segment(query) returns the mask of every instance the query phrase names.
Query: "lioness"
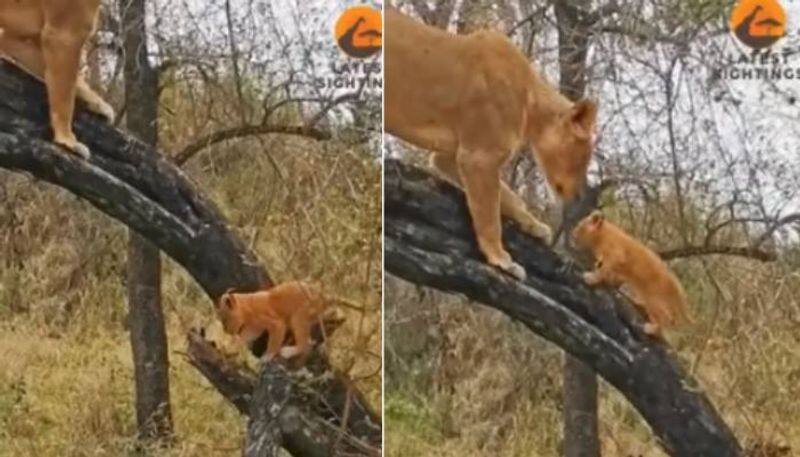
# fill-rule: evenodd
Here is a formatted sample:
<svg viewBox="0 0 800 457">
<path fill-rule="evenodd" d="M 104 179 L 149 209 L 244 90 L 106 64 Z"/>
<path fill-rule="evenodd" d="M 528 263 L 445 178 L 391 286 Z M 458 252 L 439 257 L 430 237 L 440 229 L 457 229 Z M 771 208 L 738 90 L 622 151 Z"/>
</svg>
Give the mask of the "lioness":
<svg viewBox="0 0 800 457">
<path fill-rule="evenodd" d="M 592 101 L 570 102 L 533 69 L 523 53 L 519 51 L 507 37 L 498 32 L 484 31 L 458 36 L 420 23 L 389 7 L 385 16 L 385 130 L 393 135 L 432 152 L 432 165 L 455 185 L 463 185 L 479 247 L 489 263 L 520 279 L 525 277 L 525 270 L 513 260 L 502 245 L 500 212 L 517 221 L 527 233 L 545 240 L 551 237 L 551 229 L 531 215 L 521 198 L 512 192 L 500 179 L 501 168 L 514 152 L 525 146 L 531 146 L 550 186 L 561 199 L 571 200 L 582 191 L 591 154 L 597 107 Z"/>
<path fill-rule="evenodd" d="M 72 152 L 87 159 L 90 154 L 86 146 L 77 141 L 72 130 L 72 123 L 76 93 L 87 104 L 88 108 L 110 120 L 114 117 L 113 109 L 93 91 L 79 75 L 80 60 L 83 46 L 91 35 L 97 22 L 100 0 L 0 0 L 0 52 L 30 73 L 45 81 L 50 107 L 50 117 L 55 143 L 62 145 Z"/>
</svg>

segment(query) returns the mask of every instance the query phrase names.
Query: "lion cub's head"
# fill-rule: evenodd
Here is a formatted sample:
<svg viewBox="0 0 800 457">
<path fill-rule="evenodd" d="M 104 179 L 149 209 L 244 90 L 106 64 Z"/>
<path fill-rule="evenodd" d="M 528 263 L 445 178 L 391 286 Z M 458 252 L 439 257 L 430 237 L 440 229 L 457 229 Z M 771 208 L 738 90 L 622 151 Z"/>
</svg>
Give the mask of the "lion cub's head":
<svg viewBox="0 0 800 457">
<path fill-rule="evenodd" d="M 584 188 L 587 170 L 591 159 L 597 112 L 597 104 L 588 100 L 583 100 L 574 104 L 570 110 L 546 122 L 541 119 L 530 119 L 532 123 L 539 123 L 538 134 L 531 138 L 532 146 L 550 187 L 560 199 L 569 201 L 577 197 Z"/>
<path fill-rule="evenodd" d="M 238 304 L 236 299 L 236 295 L 231 288 L 221 296 L 216 304 L 215 309 L 216 314 L 222 325 L 225 332 L 231 334 L 237 334 L 239 331 L 242 324 L 237 308 Z"/>
<path fill-rule="evenodd" d="M 572 231 L 572 237 L 578 244 L 580 246 L 584 248 L 590 248 L 595 245 L 604 227 L 604 214 L 599 210 L 594 210 L 591 214 L 580 221 Z"/>
</svg>

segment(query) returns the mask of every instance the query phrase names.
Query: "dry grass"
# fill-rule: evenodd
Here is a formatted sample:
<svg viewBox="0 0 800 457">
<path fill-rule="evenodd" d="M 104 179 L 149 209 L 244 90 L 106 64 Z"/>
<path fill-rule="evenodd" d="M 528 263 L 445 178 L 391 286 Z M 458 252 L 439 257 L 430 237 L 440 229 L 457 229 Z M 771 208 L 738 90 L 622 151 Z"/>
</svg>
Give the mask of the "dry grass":
<svg viewBox="0 0 800 457">
<path fill-rule="evenodd" d="M 136 453 L 131 352 L 126 330 L 125 277 L 126 234 L 124 228 L 67 193 L 23 176 L 0 172 L 0 367 L 0 456 L 122 456 Z M 278 138 L 261 141 L 251 140 L 216 148 L 196 158 L 188 167 L 189 173 L 224 212 L 235 229 L 257 253 L 275 280 L 310 277 L 323 281 L 331 292 L 367 306 L 365 314 L 344 310 L 348 320 L 330 343 L 335 366 L 351 375 L 376 408 L 380 408 L 380 167 L 372 154 L 361 148 L 334 142 L 323 145 L 294 139 Z M 210 302 L 184 270 L 167 259 L 164 269 L 163 291 L 171 353 L 171 394 L 176 436 L 173 448 L 149 453 L 156 456 L 239 455 L 243 418 L 187 363 L 183 355 L 185 332 L 193 326 L 213 324 Z"/>
</svg>

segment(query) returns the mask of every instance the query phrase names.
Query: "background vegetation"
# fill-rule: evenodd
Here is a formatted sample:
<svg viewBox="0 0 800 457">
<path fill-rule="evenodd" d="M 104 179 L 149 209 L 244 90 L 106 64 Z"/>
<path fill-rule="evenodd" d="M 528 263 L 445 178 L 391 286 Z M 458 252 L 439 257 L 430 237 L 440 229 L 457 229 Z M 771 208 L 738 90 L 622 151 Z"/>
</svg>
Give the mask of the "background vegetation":
<svg viewBox="0 0 800 457">
<path fill-rule="evenodd" d="M 329 343 L 333 366 L 349 374 L 375 407 L 380 410 L 380 281 L 380 165 L 376 152 L 380 137 L 379 92 L 367 90 L 351 94 L 315 87 L 313 79 L 329 72 L 328 63 L 340 58 L 332 36 L 332 23 L 345 4 L 241 1 L 170 2 L 154 1 L 147 3 L 151 62 L 160 70 L 159 149 L 173 158 L 188 147 L 197 148 L 183 167 L 199 188 L 216 203 L 236 231 L 257 254 L 275 281 L 310 278 L 321 280 L 329 292 L 364 305 L 365 313 L 341 310 L 348 320 Z M 140 452 L 133 406 L 133 378 L 130 344 L 126 329 L 126 228 L 68 193 L 25 176 L 0 170 L 0 367 L 0 456 L 122 456 Z M 186 331 L 202 325 L 223 348 L 233 350 L 213 317 L 211 303 L 181 267 L 167 259 L 163 269 L 163 300 L 170 346 L 171 400 L 175 431 L 172 448 L 152 451 L 155 456 L 240 455 L 243 419 L 187 362 L 183 354 Z M 89 56 L 89 76 L 120 112 L 124 113 L 120 61 L 120 35 L 117 2 L 104 3 L 103 25 Z M 226 142 L 200 141 L 213 133 L 240 131 Z M 297 126 L 305 128 L 299 135 L 275 134 Z M 257 362 L 242 352 L 238 357 L 255 367 Z M 313 29 L 296 30 L 300 23 L 315 25 Z"/>
</svg>

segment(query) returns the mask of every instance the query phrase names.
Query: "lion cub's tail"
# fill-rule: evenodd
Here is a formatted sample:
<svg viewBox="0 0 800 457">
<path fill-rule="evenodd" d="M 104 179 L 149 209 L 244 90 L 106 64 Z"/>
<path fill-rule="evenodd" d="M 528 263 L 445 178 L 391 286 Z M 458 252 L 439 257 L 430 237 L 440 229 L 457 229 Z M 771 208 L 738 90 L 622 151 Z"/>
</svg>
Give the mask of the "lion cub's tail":
<svg viewBox="0 0 800 457">
<path fill-rule="evenodd" d="M 339 297 L 331 296 L 326 298 L 326 302 L 329 307 L 336 306 L 351 309 L 360 312 L 365 312 L 365 307 L 347 299 Z"/>
</svg>

